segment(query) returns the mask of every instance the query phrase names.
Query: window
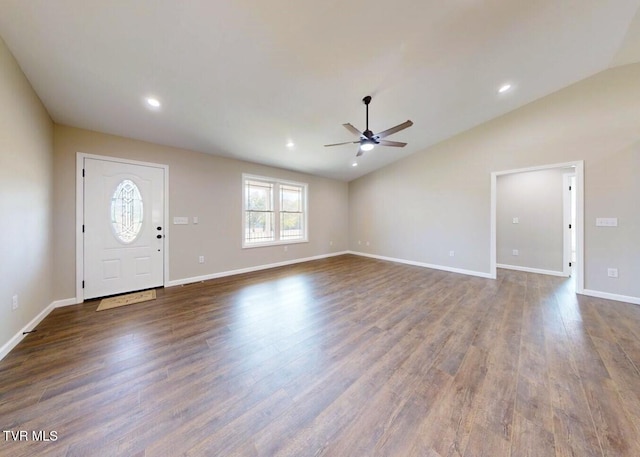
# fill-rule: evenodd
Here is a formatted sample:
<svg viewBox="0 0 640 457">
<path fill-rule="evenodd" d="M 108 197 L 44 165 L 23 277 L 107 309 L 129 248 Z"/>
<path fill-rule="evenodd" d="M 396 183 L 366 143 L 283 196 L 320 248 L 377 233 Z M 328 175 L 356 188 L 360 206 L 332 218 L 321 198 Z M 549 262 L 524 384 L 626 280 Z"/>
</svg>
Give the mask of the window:
<svg viewBox="0 0 640 457">
<path fill-rule="evenodd" d="M 270 242 L 275 241 L 273 192 L 274 184 L 255 180 L 246 180 L 245 185 L 245 243 L 253 243 Z"/>
<path fill-rule="evenodd" d="M 111 221 L 115 236 L 123 243 L 128 244 L 134 241 L 141 231 L 143 219 L 143 201 L 139 190 L 135 183 L 130 180 L 126 179 L 119 183 L 112 196 L 110 209 L 111 215 Z"/>
<path fill-rule="evenodd" d="M 307 184 L 285 181 L 269 178 L 243 175 L 243 247 L 264 246 L 264 245 L 303 242 L 307 241 L 307 214 L 306 210 L 307 202 Z"/>
</svg>

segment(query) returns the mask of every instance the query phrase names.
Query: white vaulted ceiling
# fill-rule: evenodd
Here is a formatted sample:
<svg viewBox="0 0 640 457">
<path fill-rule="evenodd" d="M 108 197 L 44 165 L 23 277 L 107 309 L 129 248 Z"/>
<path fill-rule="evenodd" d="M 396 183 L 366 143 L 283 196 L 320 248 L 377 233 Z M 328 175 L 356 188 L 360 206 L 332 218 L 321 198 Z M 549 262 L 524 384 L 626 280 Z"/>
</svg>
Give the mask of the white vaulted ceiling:
<svg viewBox="0 0 640 457">
<path fill-rule="evenodd" d="M 192 150 L 261 163 L 348 181 L 608 68 L 640 60 L 640 0 L 455 0 L 338 1 L 176 0 L 0 0 L 0 33 L 55 122 Z M 379 147 L 361 157 L 357 168 L 351 167 L 358 146 L 352 145 L 326 148 L 322 145 L 354 139 L 341 124 L 349 122 L 363 131 L 365 126 L 364 95 L 374 97 L 370 107 L 370 128 L 376 133 L 411 118 L 414 126 L 387 139 L 410 143 L 404 149 Z M 156 112 L 145 107 L 144 97 L 154 95 L 163 105 Z M 502 95 L 496 90 L 507 81 L 513 88 Z"/>
</svg>

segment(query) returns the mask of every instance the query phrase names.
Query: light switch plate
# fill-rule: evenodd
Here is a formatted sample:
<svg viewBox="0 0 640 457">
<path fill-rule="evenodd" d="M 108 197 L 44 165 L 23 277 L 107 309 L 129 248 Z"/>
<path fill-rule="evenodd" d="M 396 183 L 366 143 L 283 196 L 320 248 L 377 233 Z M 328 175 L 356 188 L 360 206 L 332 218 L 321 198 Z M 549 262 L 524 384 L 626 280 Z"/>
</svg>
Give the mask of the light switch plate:
<svg viewBox="0 0 640 457">
<path fill-rule="evenodd" d="M 189 223 L 189 218 L 187 217 L 174 217 L 173 220 L 173 224 L 176 225 L 188 225 Z"/>
<path fill-rule="evenodd" d="M 603 227 L 617 227 L 618 225 L 618 219 L 616 218 L 596 218 L 596 226 Z"/>
</svg>

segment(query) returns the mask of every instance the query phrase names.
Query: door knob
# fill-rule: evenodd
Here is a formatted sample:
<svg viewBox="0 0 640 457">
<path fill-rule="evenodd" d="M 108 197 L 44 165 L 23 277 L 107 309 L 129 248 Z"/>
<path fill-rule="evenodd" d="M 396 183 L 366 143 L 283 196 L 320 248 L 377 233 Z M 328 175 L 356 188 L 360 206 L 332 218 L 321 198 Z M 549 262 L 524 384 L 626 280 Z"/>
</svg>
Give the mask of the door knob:
<svg viewBox="0 0 640 457">
<path fill-rule="evenodd" d="M 157 229 L 158 231 L 162 230 L 162 227 L 158 226 Z"/>
<path fill-rule="evenodd" d="M 163 238 L 162 237 L 161 233 L 160 235 L 159 233 L 156 238 L 159 239 Z"/>
</svg>

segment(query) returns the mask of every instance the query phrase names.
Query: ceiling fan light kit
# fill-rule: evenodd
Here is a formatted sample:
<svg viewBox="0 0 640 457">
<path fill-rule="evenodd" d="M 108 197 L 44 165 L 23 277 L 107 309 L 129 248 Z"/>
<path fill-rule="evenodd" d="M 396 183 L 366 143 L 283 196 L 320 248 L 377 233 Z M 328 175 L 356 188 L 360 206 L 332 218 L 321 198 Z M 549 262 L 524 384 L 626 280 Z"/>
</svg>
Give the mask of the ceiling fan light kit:
<svg viewBox="0 0 640 457">
<path fill-rule="evenodd" d="M 360 147 L 361 150 L 365 151 L 369 151 L 373 149 L 375 145 L 375 143 L 371 142 L 363 142 Z"/>
<path fill-rule="evenodd" d="M 349 144 L 360 144 L 356 157 L 362 156 L 363 152 L 372 150 L 377 145 L 396 147 L 404 147 L 407 143 L 394 141 L 382 140 L 386 137 L 412 126 L 413 122 L 409 120 L 376 134 L 371 131 L 368 124 L 369 118 L 368 108 L 371 101 L 371 96 L 364 96 L 363 101 L 366 107 L 366 128 L 363 133 L 349 123 L 343 124 L 344 127 L 352 133 L 359 136 L 359 140 L 325 145 L 327 147 Z"/>
</svg>

